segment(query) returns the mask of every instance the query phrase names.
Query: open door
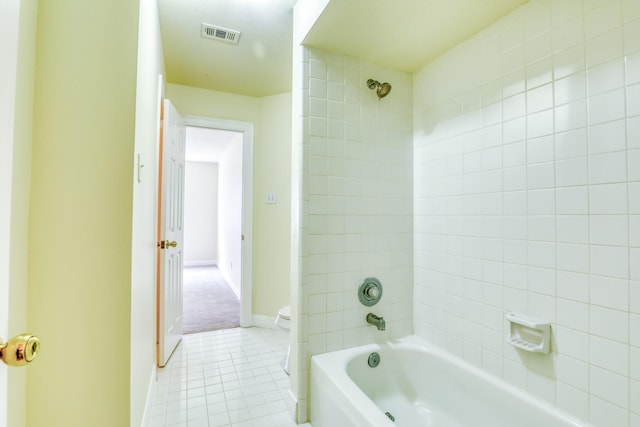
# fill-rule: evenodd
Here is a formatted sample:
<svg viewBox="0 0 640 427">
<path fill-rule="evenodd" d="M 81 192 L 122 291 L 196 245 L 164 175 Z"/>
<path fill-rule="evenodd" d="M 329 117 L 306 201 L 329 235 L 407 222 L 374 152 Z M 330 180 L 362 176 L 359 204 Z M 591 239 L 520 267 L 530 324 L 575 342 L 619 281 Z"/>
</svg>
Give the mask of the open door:
<svg viewBox="0 0 640 427">
<path fill-rule="evenodd" d="M 158 207 L 158 249 L 157 320 L 157 362 L 159 367 L 165 366 L 182 337 L 182 290 L 183 282 L 183 215 L 186 127 L 180 115 L 169 100 L 164 100 L 161 113 L 162 121 L 160 140 Z"/>
</svg>

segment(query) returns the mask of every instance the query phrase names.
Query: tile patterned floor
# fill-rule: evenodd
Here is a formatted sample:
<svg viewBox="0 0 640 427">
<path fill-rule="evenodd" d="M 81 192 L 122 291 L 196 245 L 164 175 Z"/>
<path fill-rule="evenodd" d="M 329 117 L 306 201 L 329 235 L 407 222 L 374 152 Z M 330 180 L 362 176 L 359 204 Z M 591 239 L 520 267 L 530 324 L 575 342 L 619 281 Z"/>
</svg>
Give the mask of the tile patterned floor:
<svg viewBox="0 0 640 427">
<path fill-rule="evenodd" d="M 286 405 L 288 400 L 289 380 L 282 367 L 288 344 L 288 334 L 280 329 L 252 328 L 237 328 L 189 335 L 185 335 L 166 367 L 159 369 L 149 427 L 177 426 L 198 427 L 290 427 L 297 426 L 292 420 Z"/>
</svg>

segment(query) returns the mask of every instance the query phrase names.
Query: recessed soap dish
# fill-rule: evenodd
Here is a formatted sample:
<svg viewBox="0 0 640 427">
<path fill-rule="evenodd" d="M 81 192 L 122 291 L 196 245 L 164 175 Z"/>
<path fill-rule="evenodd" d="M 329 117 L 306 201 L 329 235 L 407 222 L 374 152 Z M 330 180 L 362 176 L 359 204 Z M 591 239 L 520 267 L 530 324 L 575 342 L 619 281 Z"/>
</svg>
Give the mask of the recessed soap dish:
<svg viewBox="0 0 640 427">
<path fill-rule="evenodd" d="M 514 313 L 508 313 L 505 318 L 510 322 L 509 333 L 507 337 L 507 341 L 514 346 L 526 351 L 546 354 L 550 352 L 550 336 L 551 330 L 549 322 Z"/>
</svg>

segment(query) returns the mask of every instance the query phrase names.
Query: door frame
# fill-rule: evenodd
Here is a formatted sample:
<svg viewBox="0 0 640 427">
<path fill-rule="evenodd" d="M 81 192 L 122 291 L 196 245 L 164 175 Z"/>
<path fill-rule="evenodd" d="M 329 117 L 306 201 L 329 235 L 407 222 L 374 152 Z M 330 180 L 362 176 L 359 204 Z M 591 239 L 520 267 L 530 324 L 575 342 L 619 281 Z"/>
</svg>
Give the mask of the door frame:
<svg viewBox="0 0 640 427">
<path fill-rule="evenodd" d="M 242 262 L 240 292 L 241 296 L 240 301 L 241 305 L 240 320 L 241 327 L 248 327 L 253 326 L 252 307 L 252 242 L 253 216 L 253 159 L 254 127 L 253 123 L 248 122 L 189 115 L 182 115 L 183 119 L 186 126 L 223 130 L 242 132 L 243 136 L 242 161 L 242 225 L 243 241 L 241 249 L 241 258 Z"/>
</svg>

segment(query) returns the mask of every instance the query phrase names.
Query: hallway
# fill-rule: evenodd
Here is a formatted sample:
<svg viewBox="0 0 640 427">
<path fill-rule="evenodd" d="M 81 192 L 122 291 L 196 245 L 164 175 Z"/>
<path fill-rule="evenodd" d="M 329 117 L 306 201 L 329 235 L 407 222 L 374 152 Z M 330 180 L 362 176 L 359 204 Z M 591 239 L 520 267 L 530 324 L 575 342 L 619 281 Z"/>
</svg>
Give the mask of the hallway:
<svg viewBox="0 0 640 427">
<path fill-rule="evenodd" d="M 185 267 L 183 271 L 183 334 L 189 334 L 235 328 L 240 327 L 240 301 L 230 286 L 222 276 L 217 266 L 201 266 L 199 267 Z"/>
</svg>

